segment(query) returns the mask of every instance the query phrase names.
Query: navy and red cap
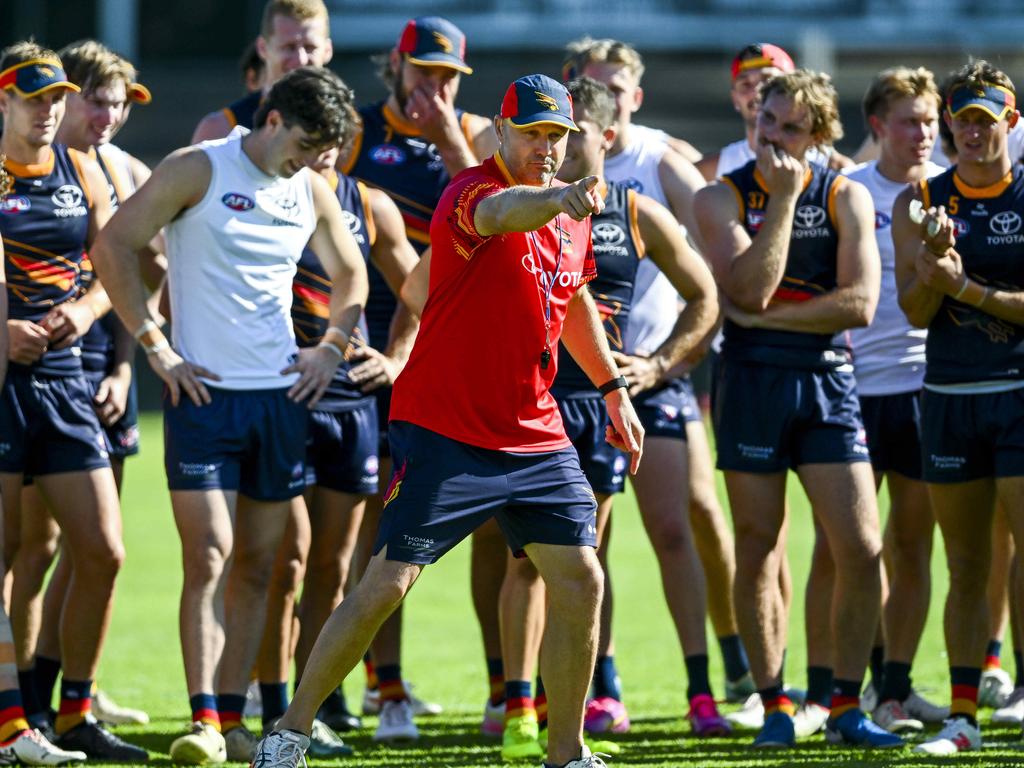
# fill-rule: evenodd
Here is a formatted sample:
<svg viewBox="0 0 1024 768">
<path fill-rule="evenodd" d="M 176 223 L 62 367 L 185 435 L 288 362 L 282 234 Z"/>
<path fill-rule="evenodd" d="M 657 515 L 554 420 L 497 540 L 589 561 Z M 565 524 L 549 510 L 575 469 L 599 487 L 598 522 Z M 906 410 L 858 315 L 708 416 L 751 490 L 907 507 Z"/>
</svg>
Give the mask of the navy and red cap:
<svg viewBox="0 0 1024 768">
<path fill-rule="evenodd" d="M 509 86 L 502 102 L 500 116 L 509 119 L 515 126 L 522 127 L 545 123 L 560 125 L 574 131 L 578 130 L 573 118 L 573 109 L 572 98 L 564 86 L 548 76 L 541 74 L 535 74 L 518 78 Z"/>
<path fill-rule="evenodd" d="M 984 82 L 980 84 L 963 84 L 952 90 L 949 94 L 947 100 L 947 110 L 951 117 L 956 117 L 966 110 L 972 108 L 982 110 L 998 122 L 1005 116 L 1014 112 L 1016 108 L 1015 94 L 1009 88 L 992 83 Z"/>
<path fill-rule="evenodd" d="M 734 81 L 742 73 L 752 69 L 775 68 L 784 73 L 794 72 L 795 67 L 794 62 L 788 53 L 780 47 L 769 43 L 755 43 L 746 46 L 734 58 L 731 65 L 731 76 Z"/>
<path fill-rule="evenodd" d="M 406 54 L 409 61 L 414 64 L 426 66 L 445 66 L 466 74 L 472 74 L 473 70 L 465 62 L 466 41 L 464 33 L 449 20 L 436 16 L 420 16 L 408 21 L 399 39 L 397 48 L 400 53 Z"/>
<path fill-rule="evenodd" d="M 40 58 L 17 63 L 0 72 L 0 90 L 12 90 L 25 99 L 59 88 L 77 92 L 81 89 L 69 80 L 60 61 L 53 58 Z"/>
</svg>

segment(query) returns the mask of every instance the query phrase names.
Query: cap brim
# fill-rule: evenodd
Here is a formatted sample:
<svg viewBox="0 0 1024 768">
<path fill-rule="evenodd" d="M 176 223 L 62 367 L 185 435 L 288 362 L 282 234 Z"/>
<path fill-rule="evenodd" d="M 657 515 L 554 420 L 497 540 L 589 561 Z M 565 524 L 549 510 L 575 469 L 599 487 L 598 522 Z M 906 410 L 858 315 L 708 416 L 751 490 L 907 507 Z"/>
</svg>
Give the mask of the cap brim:
<svg viewBox="0 0 1024 768">
<path fill-rule="evenodd" d="M 66 80 L 49 83 L 30 93 L 24 92 L 15 85 L 11 88 L 23 98 L 30 98 L 58 89 L 63 89 L 77 93 L 81 91 L 80 87 Z"/>
<path fill-rule="evenodd" d="M 139 83 L 131 83 L 128 87 L 128 97 L 130 101 L 144 105 L 149 104 L 152 100 L 152 95 L 148 88 Z"/>
<path fill-rule="evenodd" d="M 574 121 L 560 114 L 553 114 L 549 113 L 540 113 L 528 116 L 520 116 L 509 118 L 513 125 L 520 128 L 528 127 L 540 124 L 552 124 L 567 128 L 571 131 L 577 131 L 579 130 Z"/>
<path fill-rule="evenodd" d="M 442 66 L 447 67 L 468 75 L 473 74 L 473 69 L 457 59 L 446 54 L 439 54 L 437 58 L 428 58 L 432 55 L 428 53 L 427 57 L 415 57 L 411 55 L 407 55 L 407 60 L 411 63 L 421 66 Z"/>
<path fill-rule="evenodd" d="M 950 110 L 950 116 L 955 117 L 970 109 L 977 109 L 983 111 L 991 117 L 997 122 L 1003 119 L 1008 114 L 1014 111 L 1013 107 L 986 99 L 972 99 L 961 106 L 955 113 Z"/>
</svg>

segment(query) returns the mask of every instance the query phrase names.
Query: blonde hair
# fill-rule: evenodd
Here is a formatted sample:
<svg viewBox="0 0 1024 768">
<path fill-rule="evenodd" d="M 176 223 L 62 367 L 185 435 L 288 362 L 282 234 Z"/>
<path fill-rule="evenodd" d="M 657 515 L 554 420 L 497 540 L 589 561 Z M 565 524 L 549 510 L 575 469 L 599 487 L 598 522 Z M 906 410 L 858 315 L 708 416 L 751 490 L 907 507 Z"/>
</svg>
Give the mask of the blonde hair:
<svg viewBox="0 0 1024 768">
<path fill-rule="evenodd" d="M 866 124 L 874 137 L 878 138 L 868 119 L 873 116 L 885 118 L 893 102 L 902 98 L 928 97 L 934 99 L 937 107 L 941 108 L 942 100 L 932 72 L 922 67 L 913 69 L 901 66 L 887 69 L 878 73 L 870 85 L 863 99 L 862 108 Z"/>
<path fill-rule="evenodd" d="M 60 58 L 56 52 L 41 45 L 30 39 L 13 43 L 0 51 L 0 71 L 21 63 L 37 59 L 51 59 L 59 62 Z"/>
<path fill-rule="evenodd" d="M 608 63 L 622 65 L 632 74 L 638 84 L 644 73 L 645 69 L 641 55 L 627 43 L 611 39 L 596 39 L 587 36 L 569 43 L 566 47 L 562 73 L 564 80 L 569 80 L 580 76 L 588 63 Z"/>
<path fill-rule="evenodd" d="M 329 28 L 329 14 L 326 6 L 322 0 L 269 0 L 264 7 L 261 24 L 261 35 L 265 38 L 270 37 L 274 30 L 274 18 L 278 16 L 285 16 L 300 21 L 306 21 L 317 18 L 324 20 L 325 28 Z"/>
<path fill-rule="evenodd" d="M 830 77 L 826 74 L 804 69 L 798 69 L 793 72 L 773 76 L 760 86 L 760 101 L 763 106 L 771 95 L 778 94 L 791 98 L 794 104 L 806 106 L 811 118 L 811 134 L 820 144 L 830 145 L 842 138 L 843 132 L 839 114 L 838 96 Z"/>
<path fill-rule="evenodd" d="M 136 81 L 137 75 L 134 65 L 96 40 L 82 40 L 70 44 L 58 52 L 69 80 L 80 87 L 84 93 L 88 93 L 101 86 L 116 81 L 121 81 L 127 87 Z"/>
<path fill-rule="evenodd" d="M 965 86 L 978 90 L 982 89 L 986 84 L 990 84 L 1004 87 L 1016 95 L 1014 84 L 1006 74 L 984 59 L 971 60 L 960 68 L 952 73 L 945 84 L 944 95 L 948 98 L 953 91 Z"/>
</svg>

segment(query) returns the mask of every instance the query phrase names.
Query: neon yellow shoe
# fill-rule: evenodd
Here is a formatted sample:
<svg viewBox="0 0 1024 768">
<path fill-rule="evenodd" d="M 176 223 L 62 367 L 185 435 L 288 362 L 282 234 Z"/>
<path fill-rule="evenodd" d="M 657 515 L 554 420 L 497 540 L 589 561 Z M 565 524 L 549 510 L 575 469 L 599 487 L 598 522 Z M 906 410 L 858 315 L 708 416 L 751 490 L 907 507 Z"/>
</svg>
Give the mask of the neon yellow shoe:
<svg viewBox="0 0 1024 768">
<path fill-rule="evenodd" d="M 617 755 L 621 753 L 622 749 L 621 745 L 615 742 L 585 737 L 584 744 L 593 754 Z M 547 754 L 548 738 L 548 732 L 546 728 L 540 731 L 538 741 L 545 756 Z"/>
<path fill-rule="evenodd" d="M 507 761 L 534 760 L 541 759 L 546 752 L 538 741 L 539 729 L 536 714 L 531 712 L 521 716 L 510 718 L 506 720 L 503 733 L 501 755 L 503 760 Z"/>
</svg>

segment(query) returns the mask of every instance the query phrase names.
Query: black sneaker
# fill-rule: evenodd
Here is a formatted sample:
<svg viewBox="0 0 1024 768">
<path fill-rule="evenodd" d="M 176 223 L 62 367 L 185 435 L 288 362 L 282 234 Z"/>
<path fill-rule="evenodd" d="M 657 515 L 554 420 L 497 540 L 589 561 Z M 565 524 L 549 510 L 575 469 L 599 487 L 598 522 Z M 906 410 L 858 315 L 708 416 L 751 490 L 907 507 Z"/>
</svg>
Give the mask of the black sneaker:
<svg viewBox="0 0 1024 768">
<path fill-rule="evenodd" d="M 348 710 L 346 701 L 343 693 L 339 688 L 331 692 L 318 711 L 317 718 L 334 730 L 340 732 L 347 732 L 362 728 L 361 718 L 353 714 Z"/>
<path fill-rule="evenodd" d="M 79 750 L 86 753 L 88 759 L 100 762 L 129 763 L 142 763 L 148 761 L 149 755 L 145 750 L 123 740 L 105 729 L 97 722 L 86 720 L 59 736 L 54 743 L 65 750 Z"/>
</svg>

